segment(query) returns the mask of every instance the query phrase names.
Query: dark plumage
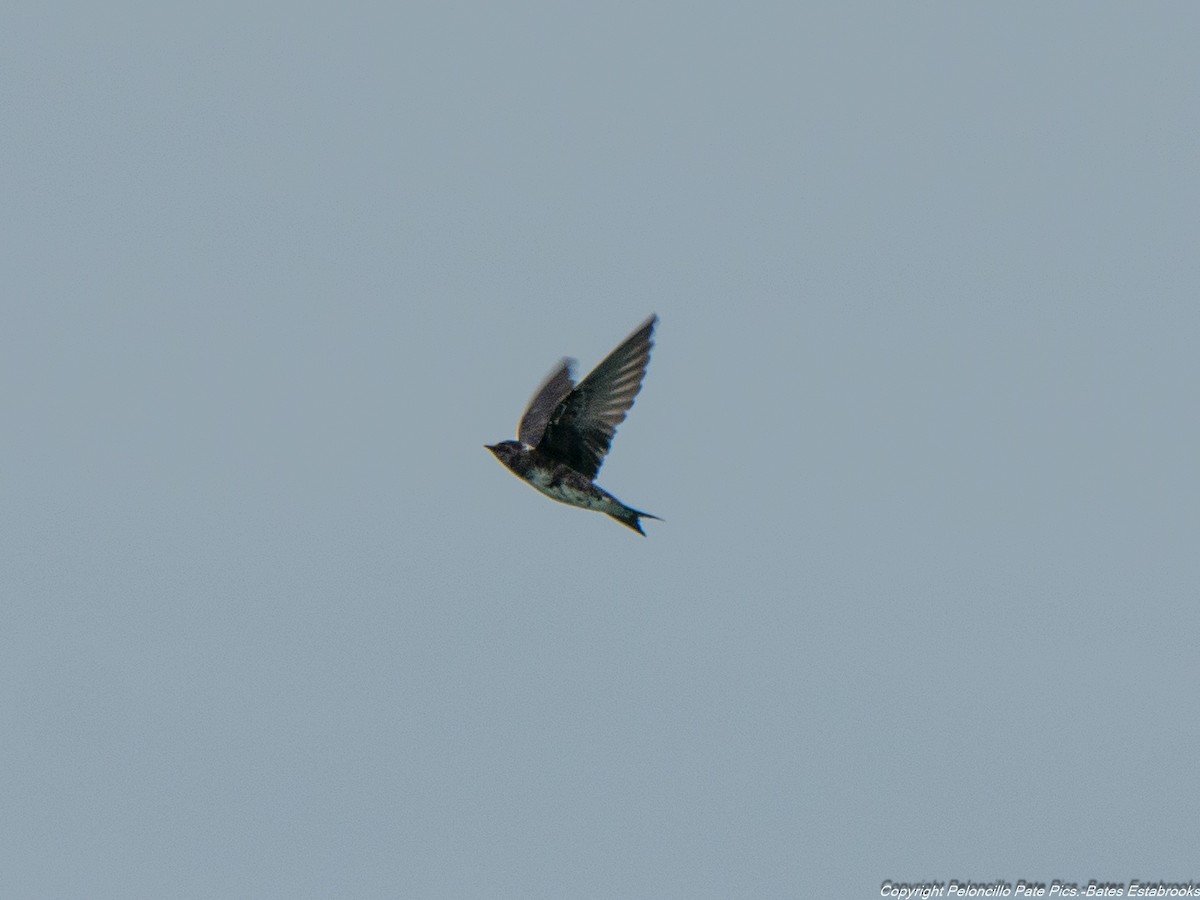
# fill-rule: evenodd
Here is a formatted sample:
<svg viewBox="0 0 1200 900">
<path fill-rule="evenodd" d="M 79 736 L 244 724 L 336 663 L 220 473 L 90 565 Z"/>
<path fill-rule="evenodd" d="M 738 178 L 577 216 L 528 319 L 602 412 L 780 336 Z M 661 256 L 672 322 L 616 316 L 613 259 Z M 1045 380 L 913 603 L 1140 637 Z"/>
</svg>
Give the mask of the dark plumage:
<svg viewBox="0 0 1200 900">
<path fill-rule="evenodd" d="M 630 508 L 593 483 L 613 440 L 617 425 L 622 422 L 640 390 L 648 364 L 657 317 L 652 315 L 576 386 L 571 377 L 572 360 L 564 359 L 536 391 L 518 426 L 518 439 L 485 446 L 512 472 L 548 496 L 563 503 L 602 512 L 644 535 L 639 518 L 659 518 Z"/>
</svg>

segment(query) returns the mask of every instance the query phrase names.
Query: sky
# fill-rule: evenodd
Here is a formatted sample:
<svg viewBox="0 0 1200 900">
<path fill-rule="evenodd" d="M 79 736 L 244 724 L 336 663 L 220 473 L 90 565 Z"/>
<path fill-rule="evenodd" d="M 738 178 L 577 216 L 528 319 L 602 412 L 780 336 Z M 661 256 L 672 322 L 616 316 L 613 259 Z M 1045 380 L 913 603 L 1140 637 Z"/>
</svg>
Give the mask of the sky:
<svg viewBox="0 0 1200 900">
<path fill-rule="evenodd" d="M 0 895 L 16 898 L 599 898 L 878 897 L 883 881 L 1197 880 L 1200 585 L 1199 258 L 1200 10 L 1188 3 L 460 3 L 12 4 L 0 16 L 0 415 Z M 563 355 L 587 371 L 652 312 L 661 316 L 646 382 L 597 481 L 628 504 L 658 515 L 643 538 L 603 516 L 553 503 L 508 474 L 482 445 L 511 438 L 531 392 Z"/>
</svg>

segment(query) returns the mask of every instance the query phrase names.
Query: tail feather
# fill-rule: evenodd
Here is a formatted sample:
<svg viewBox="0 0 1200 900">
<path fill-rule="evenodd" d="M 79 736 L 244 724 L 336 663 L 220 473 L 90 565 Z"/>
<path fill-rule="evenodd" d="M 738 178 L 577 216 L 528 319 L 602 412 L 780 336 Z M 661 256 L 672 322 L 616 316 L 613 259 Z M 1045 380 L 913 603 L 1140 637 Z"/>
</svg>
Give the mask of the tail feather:
<svg viewBox="0 0 1200 900">
<path fill-rule="evenodd" d="M 624 506 L 619 512 L 612 512 L 606 513 L 613 519 L 645 536 L 645 533 L 641 527 L 640 518 L 647 518 L 662 521 L 660 517 Z"/>
</svg>

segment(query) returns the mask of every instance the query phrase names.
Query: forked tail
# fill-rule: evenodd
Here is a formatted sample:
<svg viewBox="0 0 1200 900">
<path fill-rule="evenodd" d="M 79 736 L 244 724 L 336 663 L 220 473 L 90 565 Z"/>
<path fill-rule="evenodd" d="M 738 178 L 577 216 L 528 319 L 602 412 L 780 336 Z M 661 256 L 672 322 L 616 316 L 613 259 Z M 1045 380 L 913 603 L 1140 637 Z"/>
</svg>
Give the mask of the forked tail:
<svg viewBox="0 0 1200 900">
<path fill-rule="evenodd" d="M 640 518 L 646 518 L 661 521 L 663 520 L 659 517 L 627 507 L 622 507 L 619 512 L 612 512 L 606 513 L 611 517 L 622 524 L 636 531 L 645 537 L 645 534 L 640 523 Z"/>
</svg>

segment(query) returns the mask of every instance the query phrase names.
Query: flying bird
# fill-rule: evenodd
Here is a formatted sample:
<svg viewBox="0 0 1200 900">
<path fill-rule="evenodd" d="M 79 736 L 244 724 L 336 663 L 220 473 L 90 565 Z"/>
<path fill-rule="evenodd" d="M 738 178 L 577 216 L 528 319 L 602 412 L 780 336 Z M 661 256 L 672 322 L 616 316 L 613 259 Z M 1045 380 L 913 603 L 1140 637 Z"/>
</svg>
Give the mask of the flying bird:
<svg viewBox="0 0 1200 900">
<path fill-rule="evenodd" d="M 486 446 L 507 468 L 547 496 L 562 503 L 604 513 L 644 536 L 639 518 L 661 519 L 627 506 L 593 482 L 610 447 L 617 425 L 621 423 L 639 393 L 649 360 L 656 315 L 652 315 L 576 386 L 571 375 L 573 361 L 565 358 L 536 391 L 518 426 L 518 439 Z"/>
</svg>

